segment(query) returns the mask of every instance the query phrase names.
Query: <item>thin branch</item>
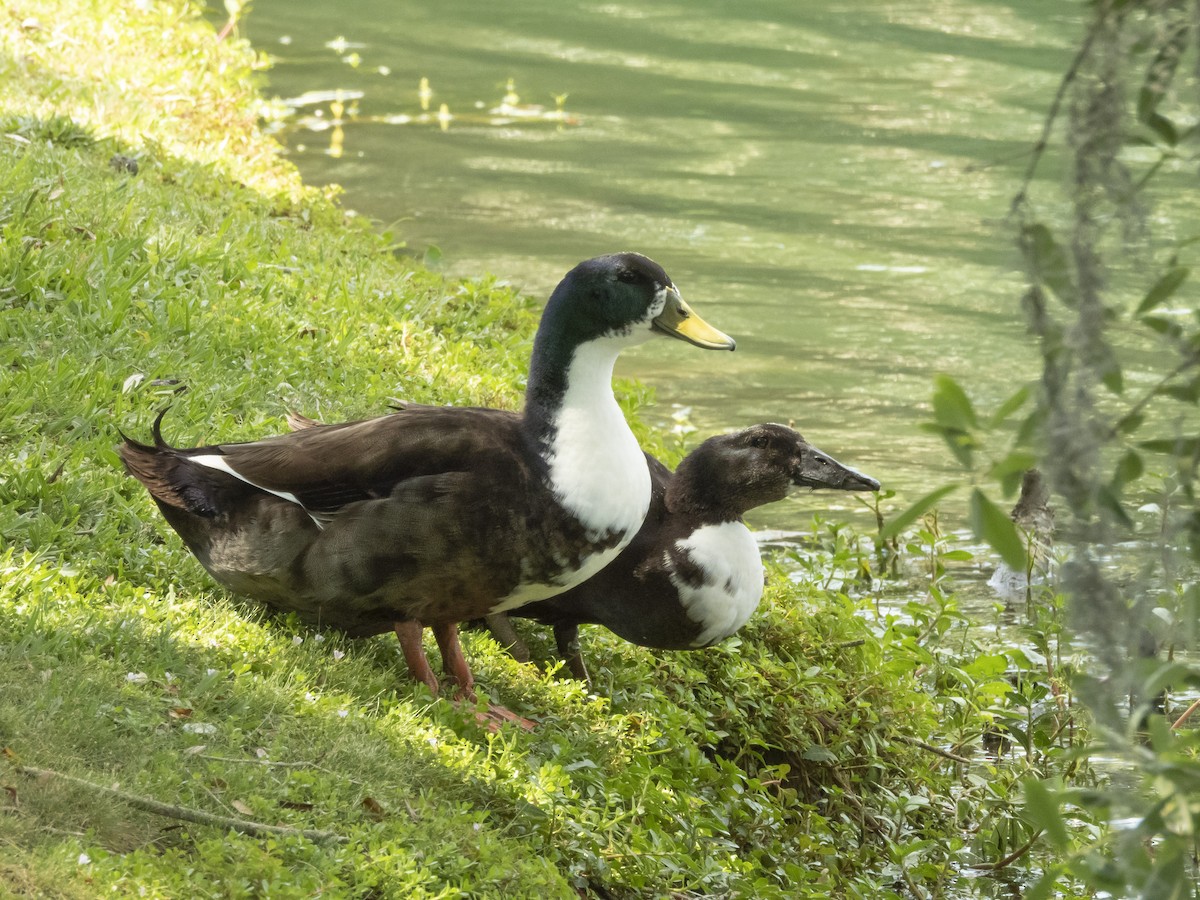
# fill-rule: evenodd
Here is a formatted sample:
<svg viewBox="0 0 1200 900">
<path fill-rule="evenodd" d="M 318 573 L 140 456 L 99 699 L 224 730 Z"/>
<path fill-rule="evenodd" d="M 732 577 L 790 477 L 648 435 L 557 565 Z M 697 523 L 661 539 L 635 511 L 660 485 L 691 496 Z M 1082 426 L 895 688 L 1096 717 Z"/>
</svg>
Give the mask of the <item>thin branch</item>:
<svg viewBox="0 0 1200 900">
<path fill-rule="evenodd" d="M 1176 367 L 1162 377 L 1155 385 L 1148 389 L 1145 395 L 1138 401 L 1118 420 L 1118 424 L 1109 429 L 1108 436 L 1110 440 L 1118 435 L 1120 422 L 1127 420 L 1138 414 L 1158 395 L 1158 391 L 1167 383 L 1190 368 L 1200 363 L 1200 359 L 1193 357 L 1186 357 Z"/>
<path fill-rule="evenodd" d="M 1200 706 L 1200 699 L 1198 699 L 1181 715 L 1177 719 L 1171 726 L 1172 731 L 1180 728 Z"/>
<path fill-rule="evenodd" d="M 1002 859 L 993 863 L 981 863 L 971 864 L 970 868 L 989 871 L 997 871 L 1006 867 L 1028 853 L 1034 844 L 1042 834 L 1044 830 L 1040 829 L 1029 839 L 1027 843 Z"/>
<path fill-rule="evenodd" d="M 1044 121 L 1041 136 L 1034 146 L 1031 158 L 1023 177 L 1020 188 L 1014 197 L 1011 206 L 1011 210 L 1014 215 L 1026 200 L 1028 190 L 1041 159 L 1049 144 L 1050 133 L 1057 118 L 1068 88 L 1075 79 L 1099 32 L 1098 22 L 1089 29 L 1084 41 L 1060 83 Z"/>
<path fill-rule="evenodd" d="M 344 843 L 347 838 L 334 832 L 272 825 L 218 815 L 192 808 L 173 805 L 142 796 L 99 785 L 81 778 L 51 770 L 16 764 L 15 770 L 27 776 L 42 778 L 57 778 L 89 789 L 97 793 L 114 798 L 141 810 L 165 817 L 228 829 L 256 837 L 273 836 L 302 836 L 313 841 L 330 841 Z"/>
<path fill-rule="evenodd" d="M 964 764 L 969 764 L 973 761 L 968 758 L 953 753 L 908 736 L 903 735 L 899 735 L 895 738 L 902 742 L 919 748 L 952 761 Z"/>
<path fill-rule="evenodd" d="M 901 873 L 904 880 L 911 893 L 919 900 L 929 900 L 929 895 L 922 891 L 913 880 L 906 868 L 901 867 Z"/>
</svg>

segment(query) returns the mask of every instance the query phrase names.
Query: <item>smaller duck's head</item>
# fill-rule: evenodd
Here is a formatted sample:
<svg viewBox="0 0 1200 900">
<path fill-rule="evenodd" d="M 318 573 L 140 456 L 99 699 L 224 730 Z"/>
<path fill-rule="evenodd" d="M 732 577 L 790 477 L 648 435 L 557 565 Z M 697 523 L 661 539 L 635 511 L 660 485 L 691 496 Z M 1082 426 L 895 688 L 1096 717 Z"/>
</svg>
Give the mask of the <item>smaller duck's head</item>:
<svg viewBox="0 0 1200 900">
<path fill-rule="evenodd" d="M 668 485 L 667 505 L 673 512 L 691 510 L 715 510 L 734 518 L 753 508 L 782 499 L 796 487 L 857 491 L 879 490 L 879 482 L 846 466 L 810 444 L 795 430 L 780 424 L 761 424 L 730 434 L 709 438 L 684 459 Z"/>
<path fill-rule="evenodd" d="M 665 334 L 707 349 L 735 349 L 734 340 L 706 323 L 683 300 L 678 290 L 661 266 L 641 254 L 627 252 L 594 258 L 580 263 L 566 275 L 551 296 L 544 313 L 540 332 L 553 333 L 560 340 L 576 345 L 599 339 L 614 340 L 625 346 L 640 343 L 656 334 Z"/>
</svg>

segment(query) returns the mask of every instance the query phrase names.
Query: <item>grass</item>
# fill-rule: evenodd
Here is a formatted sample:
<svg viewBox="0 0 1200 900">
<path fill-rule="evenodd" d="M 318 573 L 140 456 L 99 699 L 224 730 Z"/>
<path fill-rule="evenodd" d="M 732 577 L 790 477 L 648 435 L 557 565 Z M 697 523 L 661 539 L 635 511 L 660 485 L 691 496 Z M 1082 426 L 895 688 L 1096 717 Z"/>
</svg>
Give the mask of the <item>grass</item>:
<svg viewBox="0 0 1200 900">
<path fill-rule="evenodd" d="M 486 733 L 469 714 L 406 680 L 395 640 L 350 641 L 265 615 L 216 587 L 163 523 L 143 489 L 123 473 L 113 450 L 120 428 L 144 437 L 156 409 L 171 402 L 165 433 L 178 444 L 244 439 L 282 430 L 289 407 L 330 421 L 380 413 L 391 399 L 516 407 L 536 319 L 533 305 L 496 280 L 448 281 L 403 258 L 385 236 L 344 214 L 329 195 L 306 187 L 255 127 L 254 54 L 238 41 L 220 43 L 190 5 L 19 0 L 0 28 L 0 747 L 0 895 L 78 897 L 420 897 L 901 896 L 915 883 L 941 884 L 965 852 L 962 798 L 952 799 L 952 765 L 912 743 L 937 740 L 941 711 L 915 672 L 932 661 L 901 623 L 872 624 L 857 601 L 773 573 L 764 607 L 738 638 L 699 654 L 653 654 L 596 632 L 585 636 L 599 694 L 508 657 L 485 635 L 467 633 L 464 644 L 484 693 L 541 722 L 534 732 Z M 299 836 L 260 838 L 150 815 L 79 785 L 21 775 L 19 765 L 50 769 L 163 802 L 256 821 L 337 832 L 347 843 L 314 842 Z M 629 382 L 620 391 L 631 415 L 650 394 Z M 843 541 L 836 559 L 851 572 L 862 560 Z M 647 447 L 663 454 L 662 441 L 636 426 Z M 545 635 L 529 636 L 545 656 Z"/>
</svg>

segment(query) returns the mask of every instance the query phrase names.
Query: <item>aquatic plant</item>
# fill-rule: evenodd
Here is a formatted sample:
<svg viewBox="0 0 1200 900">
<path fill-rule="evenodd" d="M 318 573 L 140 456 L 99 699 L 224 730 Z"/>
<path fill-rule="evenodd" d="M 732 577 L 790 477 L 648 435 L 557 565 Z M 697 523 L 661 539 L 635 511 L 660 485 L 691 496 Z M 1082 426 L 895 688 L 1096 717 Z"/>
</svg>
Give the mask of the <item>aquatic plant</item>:
<svg viewBox="0 0 1200 900">
<path fill-rule="evenodd" d="M 1010 214 L 1030 283 L 1020 302 L 1041 355 L 1041 370 L 991 417 L 978 416 L 962 387 L 943 377 L 936 385 L 932 429 L 941 435 L 973 480 L 973 526 L 1007 561 L 1021 565 L 1020 537 L 979 485 L 998 481 L 1010 495 L 1022 470 L 1036 464 L 1070 515 L 1064 526 L 1067 550 L 1059 576 L 1073 632 L 1093 649 L 1091 662 L 1066 682 L 1088 704 L 1095 743 L 1087 752 L 1115 758 L 1140 777 L 1140 788 L 1086 789 L 1068 782 L 1026 782 L 1027 814 L 1058 857 L 1029 896 L 1051 896 L 1059 879 L 1071 877 L 1117 896 L 1196 896 L 1200 732 L 1172 698 L 1200 683 L 1200 668 L 1175 654 L 1196 650 L 1200 618 L 1200 513 L 1195 506 L 1200 449 L 1195 413 L 1200 396 L 1200 326 L 1188 260 L 1199 237 L 1192 208 L 1177 201 L 1194 190 L 1197 133 L 1196 66 L 1200 37 L 1194 6 L 1172 0 L 1093 2 L 1086 34 L 1054 97 Z M 1081 813 L 1098 822 L 1122 823 L 1101 846 L 1072 839 L 1066 824 Z M 1035 176 L 1048 166 L 1066 170 L 1063 197 L 1043 187 Z M 1003 427 L 1019 413 L 1017 427 Z"/>
</svg>

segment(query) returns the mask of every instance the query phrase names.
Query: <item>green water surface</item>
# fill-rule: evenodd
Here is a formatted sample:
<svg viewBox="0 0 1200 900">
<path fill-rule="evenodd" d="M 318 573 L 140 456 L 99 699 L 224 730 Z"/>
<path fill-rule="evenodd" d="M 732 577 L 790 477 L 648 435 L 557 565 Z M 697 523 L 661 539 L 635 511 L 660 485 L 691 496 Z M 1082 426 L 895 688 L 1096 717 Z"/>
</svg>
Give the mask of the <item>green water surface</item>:
<svg viewBox="0 0 1200 900">
<path fill-rule="evenodd" d="M 1080 30 L 1083 6 L 1046 0 L 895 2 L 668 2 L 567 4 L 540 0 L 507 3 L 255 0 L 247 35 L 275 58 L 267 92 L 289 102 L 280 134 L 309 182 L 342 184 L 347 206 L 382 221 L 416 254 L 432 253 L 454 275 L 492 273 L 542 297 L 577 260 L 615 250 L 636 249 L 660 261 L 701 315 L 739 340 L 735 354 L 706 353 L 674 342 L 654 342 L 625 355 L 618 373 L 636 375 L 656 388 L 659 402 L 650 415 L 665 428 L 695 426 L 698 437 L 764 420 L 793 421 L 812 442 L 912 500 L 956 469 L 939 440 L 921 431 L 935 373 L 950 372 L 984 405 L 994 405 L 1038 372 L 1019 307 L 1022 282 L 1007 213 Z M 858 510 L 853 497 L 834 494 L 789 501 L 756 518 L 760 524 L 799 525 L 801 509 Z M 420 79 L 429 80 L 428 110 L 421 110 Z"/>
</svg>

